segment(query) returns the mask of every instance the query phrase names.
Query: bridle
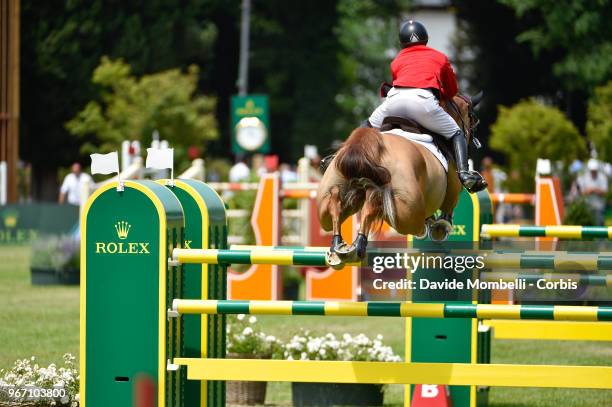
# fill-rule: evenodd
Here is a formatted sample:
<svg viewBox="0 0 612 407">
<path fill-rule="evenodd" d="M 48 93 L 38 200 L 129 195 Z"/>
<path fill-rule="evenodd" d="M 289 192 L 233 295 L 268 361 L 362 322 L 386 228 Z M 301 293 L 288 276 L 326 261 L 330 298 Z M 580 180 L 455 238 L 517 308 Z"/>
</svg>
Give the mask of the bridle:
<svg viewBox="0 0 612 407">
<path fill-rule="evenodd" d="M 458 117 L 461 124 L 461 127 L 466 134 L 476 145 L 477 147 L 481 144 L 475 137 L 476 129 L 480 122 L 473 108 L 471 97 L 461 94 L 456 95 L 466 102 L 468 106 L 468 110 L 469 126 L 467 125 L 459 108 L 453 100 L 449 100 L 449 104 Z"/>
</svg>

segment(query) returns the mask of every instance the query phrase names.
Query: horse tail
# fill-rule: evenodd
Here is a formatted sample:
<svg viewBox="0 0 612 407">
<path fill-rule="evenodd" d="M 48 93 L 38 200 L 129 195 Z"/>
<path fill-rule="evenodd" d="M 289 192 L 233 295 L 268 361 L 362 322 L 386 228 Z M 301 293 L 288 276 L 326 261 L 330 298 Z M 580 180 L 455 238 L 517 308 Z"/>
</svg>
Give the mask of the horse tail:
<svg viewBox="0 0 612 407">
<path fill-rule="evenodd" d="M 385 217 L 391 225 L 395 227 L 395 217 L 394 194 L 391 184 L 391 172 L 381 164 L 382 157 L 387 152 L 379 131 L 371 128 L 357 128 L 338 151 L 335 161 L 335 166 L 347 182 L 341 193 L 341 199 L 344 207 L 357 208 L 361 206 L 366 198 L 366 192 L 371 191 L 367 195 L 371 206 L 380 225 Z"/>
</svg>

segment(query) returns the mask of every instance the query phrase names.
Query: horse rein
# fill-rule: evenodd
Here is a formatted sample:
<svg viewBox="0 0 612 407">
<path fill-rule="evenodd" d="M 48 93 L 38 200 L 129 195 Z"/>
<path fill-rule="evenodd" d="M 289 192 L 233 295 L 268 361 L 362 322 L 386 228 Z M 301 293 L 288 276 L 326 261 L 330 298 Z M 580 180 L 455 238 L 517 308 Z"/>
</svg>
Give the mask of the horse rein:
<svg viewBox="0 0 612 407">
<path fill-rule="evenodd" d="M 480 120 L 475 116 L 474 110 L 472 106 L 472 102 L 470 98 L 462 94 L 457 94 L 457 96 L 464 100 L 468 105 L 468 118 L 469 116 L 471 126 L 467 126 L 459 109 L 455 102 L 450 98 L 449 103 L 459 119 L 460 120 L 463 131 L 467 133 L 474 144 L 476 148 L 481 148 L 481 142 L 476 138 L 475 133 L 476 129 L 479 124 Z"/>
</svg>

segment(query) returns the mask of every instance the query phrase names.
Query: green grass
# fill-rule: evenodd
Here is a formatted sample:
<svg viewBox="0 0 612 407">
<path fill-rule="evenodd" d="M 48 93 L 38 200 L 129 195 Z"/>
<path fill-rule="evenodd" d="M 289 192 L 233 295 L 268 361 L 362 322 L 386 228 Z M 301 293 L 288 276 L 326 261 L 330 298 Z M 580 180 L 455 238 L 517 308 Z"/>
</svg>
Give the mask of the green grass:
<svg viewBox="0 0 612 407">
<path fill-rule="evenodd" d="M 29 249 L 20 247 L 0 247 L 0 369 L 10 367 L 17 358 L 28 358 L 34 354 L 40 364 L 61 363 L 63 353 L 69 352 L 78 357 L 79 323 L 79 287 L 45 286 L 34 287 L 30 284 L 29 263 Z M 495 340 L 492 349 L 492 363 L 612 365 L 612 342 L 576 342 Z M 404 342 L 403 338 L 404 324 L 402 320 L 389 318 L 319 317 L 283 317 L 261 316 L 259 322 L 265 331 L 283 339 L 287 339 L 302 328 L 310 330 L 317 334 L 331 332 L 338 334 L 346 332 L 354 334 L 363 333 L 373 336 L 379 333 L 384 336 L 384 342 L 391 346 L 397 354 L 403 354 Z M 573 407 L 607 406 L 612 404 L 612 391 L 560 389 L 544 389 L 492 388 L 490 394 L 490 405 L 498 407 Z M 269 383 L 266 403 L 280 405 L 291 405 L 290 385 L 286 383 Z M 385 405 L 399 405 L 403 403 L 403 386 L 388 386 L 385 395 Z"/>
<path fill-rule="evenodd" d="M 78 357 L 79 349 L 79 286 L 31 286 L 30 281 L 29 263 L 30 251 L 29 247 L 8 247 L 0 246 L 0 324 L 0 369 L 11 367 L 15 360 L 35 356 L 39 364 L 61 363 L 63 353 L 71 353 Z"/>
</svg>

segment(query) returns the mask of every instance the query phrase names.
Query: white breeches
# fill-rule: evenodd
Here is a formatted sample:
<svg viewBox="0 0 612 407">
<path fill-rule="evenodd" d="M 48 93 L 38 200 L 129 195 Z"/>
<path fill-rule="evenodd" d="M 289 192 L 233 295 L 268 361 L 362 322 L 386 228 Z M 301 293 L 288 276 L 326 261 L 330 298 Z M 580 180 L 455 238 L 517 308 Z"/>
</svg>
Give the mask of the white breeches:
<svg viewBox="0 0 612 407">
<path fill-rule="evenodd" d="M 381 128 L 384 117 L 393 116 L 402 117 L 414 120 L 422 126 L 447 138 L 451 138 L 460 128 L 450 115 L 443 110 L 433 93 L 429 90 L 413 88 L 392 88 L 388 93 L 386 98 L 380 106 L 370 116 L 369 121 L 374 128 Z"/>
</svg>

